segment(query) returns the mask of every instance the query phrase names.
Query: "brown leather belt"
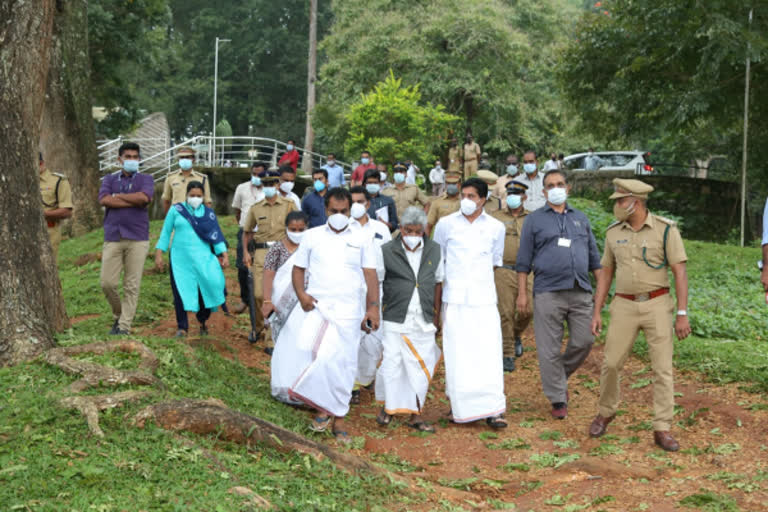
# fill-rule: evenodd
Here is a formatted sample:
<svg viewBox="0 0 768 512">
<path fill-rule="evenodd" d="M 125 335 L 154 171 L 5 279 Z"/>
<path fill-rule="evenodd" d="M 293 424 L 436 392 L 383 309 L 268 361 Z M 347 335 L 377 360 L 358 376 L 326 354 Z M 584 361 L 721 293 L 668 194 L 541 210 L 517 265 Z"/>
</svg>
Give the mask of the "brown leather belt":
<svg viewBox="0 0 768 512">
<path fill-rule="evenodd" d="M 669 287 L 661 288 L 647 293 L 637 294 L 625 294 L 616 292 L 615 296 L 619 297 L 633 301 L 640 302 L 644 302 L 669 293 Z"/>
</svg>

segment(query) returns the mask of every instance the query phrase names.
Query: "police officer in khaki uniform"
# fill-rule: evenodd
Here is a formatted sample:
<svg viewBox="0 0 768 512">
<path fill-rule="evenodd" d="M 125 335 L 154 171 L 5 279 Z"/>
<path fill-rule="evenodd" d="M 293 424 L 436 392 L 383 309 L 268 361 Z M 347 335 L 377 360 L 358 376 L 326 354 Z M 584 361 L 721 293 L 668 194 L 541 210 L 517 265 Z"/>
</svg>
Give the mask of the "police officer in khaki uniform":
<svg viewBox="0 0 768 512">
<path fill-rule="evenodd" d="M 427 236 L 431 236 L 432 231 L 439 220 L 448 215 L 459 210 L 461 198 L 459 192 L 460 172 L 448 172 L 445 177 L 446 185 L 446 192 L 431 202 L 427 217 L 427 227 L 426 232 Z"/>
<path fill-rule="evenodd" d="M 489 193 L 484 208 L 487 214 L 491 214 L 502 209 L 501 199 L 492 192 L 492 189 L 498 180 L 498 176 L 490 170 L 485 169 L 477 170 L 477 176 L 488 185 Z"/>
<path fill-rule="evenodd" d="M 50 172 L 45 166 L 42 153 L 39 153 L 39 173 L 40 191 L 44 208 L 44 216 L 47 223 L 48 233 L 53 251 L 54 262 L 57 258 L 58 250 L 61 240 L 61 231 L 60 224 L 62 220 L 71 217 L 73 208 L 71 188 L 67 177 L 61 174 Z"/>
<path fill-rule="evenodd" d="M 466 142 L 463 147 L 463 159 L 464 181 L 477 172 L 478 170 L 479 160 L 481 156 L 481 148 L 474 140 L 472 135 L 467 135 Z"/>
<path fill-rule="evenodd" d="M 405 182 L 407 170 L 407 166 L 400 162 L 396 162 L 393 168 L 393 175 L 395 186 L 381 191 L 381 194 L 392 198 L 395 202 L 397 215 L 399 219 L 406 209 L 411 206 L 421 205 L 421 208 L 427 211 L 430 204 L 429 198 L 417 185 L 407 184 Z"/>
<path fill-rule="evenodd" d="M 180 170 L 169 173 L 165 180 L 162 197 L 164 205 L 164 211 L 166 215 L 171 205 L 186 201 L 187 187 L 188 183 L 192 181 L 198 181 L 204 184 L 204 202 L 206 206 L 212 207 L 212 202 L 210 192 L 210 185 L 206 175 L 192 170 L 195 158 L 195 152 L 192 148 L 186 147 L 182 147 L 177 152 Z"/>
<path fill-rule="evenodd" d="M 651 214 L 647 209 L 646 200 L 653 187 L 636 179 L 613 179 L 616 192 L 609 197 L 615 200 L 614 213 L 618 221 L 607 229 L 602 263 L 603 270 L 598 280 L 591 331 L 597 336 L 602 328 L 601 312 L 615 273 L 616 277 L 616 292 L 610 307 L 611 320 L 606 337 L 604 360 L 601 374 L 599 412 L 589 428 L 590 437 L 600 437 L 605 433 L 608 425 L 614 418 L 619 402 L 619 373 L 631 350 L 639 330 L 643 330 L 647 340 L 654 377 L 654 442 L 666 451 L 678 451 L 679 445 L 669 432 L 674 414 L 673 361 L 673 330 L 680 341 L 691 333 L 686 309 L 688 292 L 687 288 L 686 255 L 681 236 L 673 221 Z M 669 292 L 668 267 L 675 277 L 676 306 Z"/>
<path fill-rule="evenodd" d="M 263 187 L 264 199 L 254 204 L 247 213 L 243 229 L 243 247 L 255 247 L 253 254 L 246 250 L 243 256 L 243 262 L 246 267 L 250 267 L 253 278 L 256 319 L 255 329 L 257 333 L 265 329 L 264 320 L 261 312 L 263 303 L 263 269 L 268 248 L 285 236 L 285 217 L 292 211 L 297 211 L 294 201 L 290 198 L 282 197 L 278 192 L 277 186 L 279 179 L 278 173 L 273 171 L 265 171 L 261 177 Z M 264 340 L 270 340 L 269 334 L 264 332 Z M 268 341 L 269 346 L 266 350 L 269 354 L 272 343 Z"/>
<path fill-rule="evenodd" d="M 505 372 L 515 371 L 515 358 L 523 356 L 523 349 L 521 335 L 530 323 L 531 317 L 530 312 L 526 313 L 516 310 L 516 301 L 518 293 L 518 278 L 515 266 L 524 221 L 529 212 L 524 209 L 523 204 L 527 187 L 519 182 L 510 182 L 506 192 L 505 207 L 491 214 L 495 218 L 503 223 L 506 231 L 504 245 L 503 266 L 495 269 L 494 276 L 498 299 L 497 303 L 502 324 L 503 348 L 503 366 Z M 528 279 L 528 301 L 532 303 L 533 276 L 531 272 Z"/>
<path fill-rule="evenodd" d="M 461 174 L 463 169 L 462 148 L 458 144 L 457 140 L 453 138 L 450 143 L 448 153 L 448 172 Z"/>
</svg>

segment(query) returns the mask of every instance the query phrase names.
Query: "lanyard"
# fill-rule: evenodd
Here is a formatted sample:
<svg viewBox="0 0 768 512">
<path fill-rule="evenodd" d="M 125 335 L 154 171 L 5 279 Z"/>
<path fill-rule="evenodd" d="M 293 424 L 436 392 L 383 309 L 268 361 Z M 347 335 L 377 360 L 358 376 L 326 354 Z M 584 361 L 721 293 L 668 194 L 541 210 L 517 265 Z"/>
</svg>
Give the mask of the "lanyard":
<svg viewBox="0 0 768 512">
<path fill-rule="evenodd" d="M 556 213 L 561 236 L 565 235 L 566 233 L 566 212 L 565 210 L 562 214 Z"/>
</svg>

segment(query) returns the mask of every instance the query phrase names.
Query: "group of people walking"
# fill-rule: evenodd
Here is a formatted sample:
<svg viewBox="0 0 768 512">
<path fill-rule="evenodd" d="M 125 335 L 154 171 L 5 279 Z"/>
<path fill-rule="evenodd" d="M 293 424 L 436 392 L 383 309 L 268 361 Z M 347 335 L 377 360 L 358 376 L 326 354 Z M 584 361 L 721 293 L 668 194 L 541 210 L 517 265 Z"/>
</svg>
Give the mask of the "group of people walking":
<svg viewBox="0 0 768 512">
<path fill-rule="evenodd" d="M 568 416 L 568 378 L 582 365 L 602 327 L 602 310 L 615 276 L 616 282 L 601 378 L 599 409 L 588 434 L 601 437 L 615 416 L 619 401 L 619 374 L 640 329 L 646 332 L 654 375 L 654 441 L 667 451 L 679 448 L 670 431 L 674 401 L 672 377 L 673 332 L 680 340 L 688 335 L 686 257 L 680 234 L 672 221 L 649 213 L 646 203 L 652 187 L 634 179 L 614 179 L 615 223 L 607 229 L 604 255 L 600 256 L 588 218 L 568 204 L 570 186 L 562 169 L 540 170 L 535 151 L 524 153 L 522 172 L 517 172 L 517 156 L 510 155 L 504 177 L 479 168 L 464 177 L 449 165 L 444 175 L 445 192 L 433 199 L 405 180 L 410 166 L 398 162 L 392 167 L 394 184 L 366 151 L 348 190 L 327 167 L 313 171 L 311 191 L 301 199 L 292 192 L 296 174 L 292 158 L 276 172 L 260 162 L 252 166 L 250 179 L 236 188 L 232 205 L 238 225 L 237 263 L 241 302 L 232 312 L 241 314 L 253 300 L 257 311 L 256 328 L 272 357 L 272 394 L 279 400 L 316 409 L 310 428 L 317 431 L 331 430 L 339 440 L 349 440 L 343 420 L 363 387 L 375 386 L 375 398 L 384 404 L 375 421 L 387 426 L 395 415 L 408 414 L 408 426 L 423 431 L 435 431 L 422 417 L 429 387 L 441 360 L 445 361 L 445 390 L 450 403 L 449 419 L 457 424 L 482 420 L 495 429 L 507 427 L 503 373 L 515 370 L 515 359 L 523 355 L 522 333 L 532 320 L 543 390 L 556 420 Z M 170 275 L 178 323 L 177 337 L 187 335 L 186 312 L 195 312 L 203 335 L 210 312 L 225 306 L 228 247 L 211 206 L 208 178 L 194 171 L 194 150 L 180 150 L 179 170 L 166 178 L 163 196 L 167 214 L 156 248 L 156 266 L 163 268 L 163 252 L 170 252 Z M 121 170 L 104 178 L 98 199 L 105 208 L 101 282 L 113 313 L 112 335 L 128 333 L 135 311 L 143 264 L 149 249 L 148 206 L 154 190 L 152 178 L 138 172 L 139 146 L 128 142 L 119 149 Z M 668 269 L 675 275 L 677 305 L 671 298 Z M 116 293 L 120 271 L 125 273 L 123 299 Z M 562 348 L 566 325 L 569 339 Z M 464 173 L 469 160 L 463 151 Z"/>
</svg>

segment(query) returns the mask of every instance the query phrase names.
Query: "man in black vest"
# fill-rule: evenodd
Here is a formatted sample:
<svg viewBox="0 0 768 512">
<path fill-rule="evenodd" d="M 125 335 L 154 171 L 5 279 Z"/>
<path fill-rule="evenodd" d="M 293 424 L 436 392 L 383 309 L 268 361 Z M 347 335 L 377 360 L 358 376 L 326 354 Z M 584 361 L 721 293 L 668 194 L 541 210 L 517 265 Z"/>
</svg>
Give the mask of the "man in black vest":
<svg viewBox="0 0 768 512">
<path fill-rule="evenodd" d="M 410 413 L 409 426 L 419 431 L 434 432 L 434 427 L 424 422 L 421 417 L 428 388 L 442 354 L 435 341 L 435 335 L 439 329 L 442 297 L 442 284 L 444 273 L 440 245 L 424 237 L 427 221 L 426 213 L 419 207 L 409 207 L 404 211 L 400 224 L 401 234 L 381 247 L 385 271 L 382 303 L 384 336 L 383 343 L 383 359 L 376 376 L 376 399 L 386 403 L 377 417 L 378 424 L 389 425 L 394 414 Z"/>
</svg>

